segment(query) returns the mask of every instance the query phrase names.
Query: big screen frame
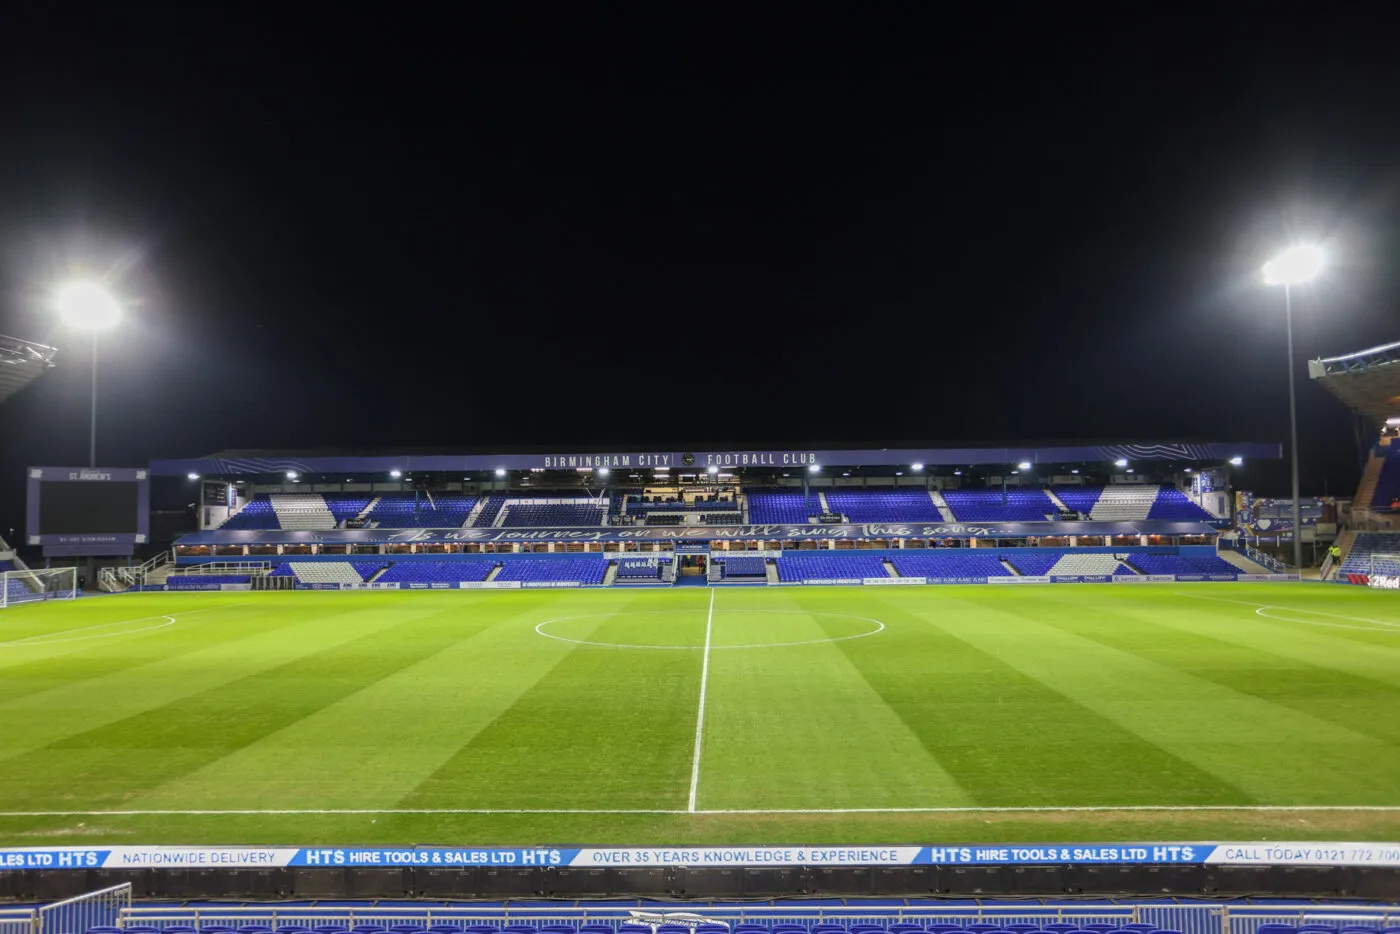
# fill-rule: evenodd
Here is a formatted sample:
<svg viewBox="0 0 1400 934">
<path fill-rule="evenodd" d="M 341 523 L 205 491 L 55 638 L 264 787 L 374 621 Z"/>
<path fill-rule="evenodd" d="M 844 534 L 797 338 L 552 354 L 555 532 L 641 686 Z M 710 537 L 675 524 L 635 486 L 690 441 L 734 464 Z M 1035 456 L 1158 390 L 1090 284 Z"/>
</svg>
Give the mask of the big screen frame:
<svg viewBox="0 0 1400 934">
<path fill-rule="evenodd" d="M 27 476 L 27 544 L 44 546 L 46 555 L 111 555 L 130 554 L 134 546 L 147 543 L 149 539 L 150 507 L 150 493 L 149 470 L 145 468 L 81 467 L 28 467 Z M 134 518 L 134 533 L 47 534 L 40 527 L 40 511 L 45 483 L 56 482 L 137 483 L 137 514 Z"/>
</svg>

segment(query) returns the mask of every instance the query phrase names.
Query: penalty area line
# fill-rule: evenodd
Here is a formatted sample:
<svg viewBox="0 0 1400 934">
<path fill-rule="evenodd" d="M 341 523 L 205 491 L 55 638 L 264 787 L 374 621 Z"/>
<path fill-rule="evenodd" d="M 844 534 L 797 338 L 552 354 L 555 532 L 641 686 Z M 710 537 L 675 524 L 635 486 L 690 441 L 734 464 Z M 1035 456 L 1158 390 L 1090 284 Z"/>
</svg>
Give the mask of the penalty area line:
<svg viewBox="0 0 1400 934">
<path fill-rule="evenodd" d="M 278 816 L 430 815 L 660 815 L 693 816 L 892 814 L 1048 814 L 1134 812 L 1157 813 L 1227 812 L 1248 813 L 1299 813 L 1303 812 L 1380 813 L 1400 812 L 1399 805 L 1095 805 L 1091 806 L 888 807 L 792 809 L 777 808 L 727 809 L 641 809 L 535 808 L 338 808 L 316 809 L 132 809 L 0 811 L 0 818 L 166 816 Z"/>
<path fill-rule="evenodd" d="M 688 812 L 696 812 L 702 748 L 708 674 L 712 642 L 712 627 L 715 598 L 715 590 L 711 588 L 704 643 L 701 679 L 694 744 L 691 778 L 688 799 Z"/>
</svg>

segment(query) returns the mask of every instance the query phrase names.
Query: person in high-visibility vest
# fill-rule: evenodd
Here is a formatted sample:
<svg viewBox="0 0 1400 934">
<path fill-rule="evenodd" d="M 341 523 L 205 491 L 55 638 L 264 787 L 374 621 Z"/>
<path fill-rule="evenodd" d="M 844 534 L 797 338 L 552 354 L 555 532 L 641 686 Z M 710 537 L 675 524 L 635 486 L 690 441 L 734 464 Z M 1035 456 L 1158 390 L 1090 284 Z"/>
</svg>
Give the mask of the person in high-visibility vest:
<svg viewBox="0 0 1400 934">
<path fill-rule="evenodd" d="M 1339 561 L 1341 557 L 1340 547 L 1335 543 L 1329 547 L 1329 553 L 1334 561 Z"/>
</svg>

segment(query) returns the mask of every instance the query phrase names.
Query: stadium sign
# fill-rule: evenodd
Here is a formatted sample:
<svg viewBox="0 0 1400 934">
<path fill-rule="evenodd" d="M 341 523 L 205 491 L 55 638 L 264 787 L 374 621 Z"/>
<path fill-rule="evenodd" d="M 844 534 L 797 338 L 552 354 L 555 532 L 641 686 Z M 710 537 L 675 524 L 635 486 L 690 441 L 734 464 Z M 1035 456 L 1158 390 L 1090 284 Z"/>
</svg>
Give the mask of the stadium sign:
<svg viewBox="0 0 1400 934">
<path fill-rule="evenodd" d="M 1369 585 L 1372 589 L 1395 590 L 1400 590 L 1400 577 L 1393 576 L 1371 575 L 1369 578 Z"/>
<path fill-rule="evenodd" d="M 874 845 L 819 846 L 596 848 L 353 847 L 113 846 L 0 847 L 0 870 L 319 868 L 368 867 L 660 868 L 981 865 L 1260 865 L 1400 867 L 1400 843 L 1279 843 L 998 844 Z"/>
<path fill-rule="evenodd" d="M 730 540 L 833 540 L 862 539 L 1021 538 L 1045 536 L 1210 536 L 1216 531 L 1204 523 L 1156 520 L 1124 522 L 1043 522 L 927 523 L 679 526 L 593 526 L 538 528 L 508 528 L 276 530 L 246 531 L 211 530 L 191 533 L 179 539 L 179 545 L 426 544 L 539 542 L 678 542 L 704 542 Z"/>
</svg>

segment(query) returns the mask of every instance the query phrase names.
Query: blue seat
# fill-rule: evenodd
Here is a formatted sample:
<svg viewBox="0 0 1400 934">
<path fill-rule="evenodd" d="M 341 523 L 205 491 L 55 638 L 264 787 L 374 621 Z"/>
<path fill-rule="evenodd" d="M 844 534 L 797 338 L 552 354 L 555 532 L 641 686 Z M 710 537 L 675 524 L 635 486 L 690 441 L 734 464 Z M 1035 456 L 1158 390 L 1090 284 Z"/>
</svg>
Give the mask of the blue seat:
<svg viewBox="0 0 1400 934">
<path fill-rule="evenodd" d="M 888 930 L 893 934 L 917 934 L 926 930 L 922 925 L 910 923 L 905 923 L 901 922 L 889 926 Z M 951 930 L 960 930 L 955 925 Z M 937 930 L 936 926 L 928 930 Z"/>
<path fill-rule="evenodd" d="M 836 925 L 819 925 L 813 925 L 810 929 L 811 934 L 847 934 L 846 928 Z"/>
<path fill-rule="evenodd" d="M 223 925 L 204 925 L 200 927 L 201 934 L 237 934 L 237 930 L 231 926 Z"/>
<path fill-rule="evenodd" d="M 465 929 L 466 934 L 496 934 L 497 929 L 492 925 L 475 924 L 473 925 L 468 925 Z"/>
<path fill-rule="evenodd" d="M 576 934 L 576 930 L 572 925 L 552 924 L 540 926 L 540 934 Z"/>
<path fill-rule="evenodd" d="M 1081 929 L 1089 931 L 1096 932 L 1098 934 L 1106 934 L 1106 932 L 1114 931 L 1119 929 L 1119 925 L 1111 923 L 1096 923 L 1092 924 L 1083 925 Z"/>
<path fill-rule="evenodd" d="M 700 934 L 729 934 L 730 928 L 717 924 L 701 924 L 695 929 Z"/>
<path fill-rule="evenodd" d="M 1305 924 L 1298 927 L 1297 930 L 1301 934 L 1338 934 L 1338 930 L 1335 925 L 1319 924 Z"/>
<path fill-rule="evenodd" d="M 775 934 L 807 934 L 807 928 L 801 925 L 785 923 L 776 924 L 770 929 Z"/>
<path fill-rule="evenodd" d="M 589 924 L 585 924 L 579 928 L 579 934 L 613 934 L 613 928 L 607 925 Z"/>
<path fill-rule="evenodd" d="M 273 934 L 273 930 L 270 926 L 257 924 L 244 925 L 239 927 L 239 934 Z"/>
<path fill-rule="evenodd" d="M 163 928 L 163 934 L 197 934 L 197 930 L 194 926 L 180 925 L 176 925 Z"/>
<path fill-rule="evenodd" d="M 1154 929 L 1153 934 L 1183 934 L 1183 932 L 1170 929 Z M 1334 930 L 1329 933 L 1332 934 L 1337 934 Z"/>
<path fill-rule="evenodd" d="M 1030 934 L 1030 932 L 1039 932 L 1039 926 L 1031 924 L 1010 924 L 1004 926 L 1002 930 L 1016 934 Z"/>
<path fill-rule="evenodd" d="M 964 929 L 971 934 L 991 934 L 999 930 L 998 925 L 984 924 L 973 924 Z"/>
<path fill-rule="evenodd" d="M 462 929 L 459 925 L 440 923 L 431 925 L 426 929 L 431 934 L 461 934 Z M 572 934 L 572 928 L 569 933 Z"/>
<path fill-rule="evenodd" d="M 342 925 L 319 925 L 313 929 L 316 934 L 346 934 L 346 928 Z"/>
<path fill-rule="evenodd" d="M 403 923 L 401 924 L 392 925 L 389 929 L 392 934 L 421 934 L 425 928 L 420 924 Z"/>
<path fill-rule="evenodd" d="M 656 934 L 691 934 L 692 929 L 687 926 L 671 924 L 664 924 L 657 927 Z"/>
<path fill-rule="evenodd" d="M 1066 934 L 1071 931 L 1077 929 L 1077 925 L 1067 923 L 1055 922 L 1057 923 L 1046 924 L 1041 926 L 1041 930 L 1050 934 Z"/>
<path fill-rule="evenodd" d="M 276 929 L 275 934 L 311 934 L 310 929 L 303 926 L 281 926 Z M 168 934 L 169 929 L 166 930 Z"/>
<path fill-rule="evenodd" d="M 1131 922 L 1121 926 L 1121 930 L 1129 931 L 1148 932 L 1154 930 L 1156 926 L 1148 923 L 1140 922 Z"/>
<path fill-rule="evenodd" d="M 538 934 L 538 929 L 532 925 L 506 925 L 501 929 L 504 934 Z"/>
</svg>

